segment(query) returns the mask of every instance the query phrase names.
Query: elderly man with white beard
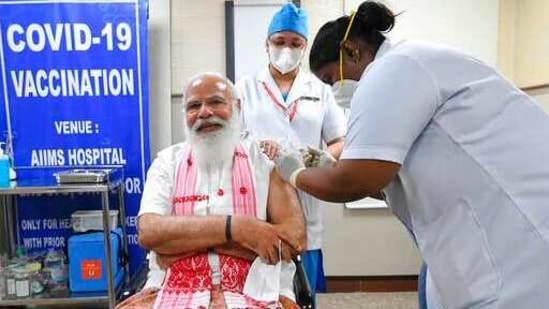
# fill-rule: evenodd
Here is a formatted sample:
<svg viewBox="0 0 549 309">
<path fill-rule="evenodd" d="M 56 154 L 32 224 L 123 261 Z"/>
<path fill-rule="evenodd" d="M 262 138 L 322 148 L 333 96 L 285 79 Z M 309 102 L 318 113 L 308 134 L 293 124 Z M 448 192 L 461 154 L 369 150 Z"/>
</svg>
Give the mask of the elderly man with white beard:
<svg viewBox="0 0 549 309">
<path fill-rule="evenodd" d="M 272 162 L 262 153 L 257 142 L 240 137 L 239 103 L 233 83 L 217 73 L 202 73 L 192 78 L 184 91 L 183 103 L 186 120 L 187 141 L 162 150 L 149 169 L 138 216 L 139 245 L 151 251 L 150 262 L 151 272 L 145 289 L 120 304 L 117 308 L 281 308 L 298 308 L 293 293 L 293 279 L 295 268 L 291 258 L 305 249 L 306 241 L 304 218 L 295 192 L 277 173 Z M 165 272 L 161 272 L 155 261 Z"/>
</svg>

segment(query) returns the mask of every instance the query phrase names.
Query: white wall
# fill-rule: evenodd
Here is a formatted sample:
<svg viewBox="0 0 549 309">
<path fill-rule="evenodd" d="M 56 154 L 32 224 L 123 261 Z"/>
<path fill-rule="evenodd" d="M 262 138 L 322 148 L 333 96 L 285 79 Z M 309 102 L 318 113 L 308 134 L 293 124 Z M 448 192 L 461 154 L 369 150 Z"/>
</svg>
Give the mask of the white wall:
<svg viewBox="0 0 549 309">
<path fill-rule="evenodd" d="M 171 43 L 172 53 L 171 88 L 172 98 L 171 102 L 172 110 L 171 118 L 165 118 L 166 121 L 171 120 L 171 138 L 173 143 L 185 140 L 182 129 L 183 121 L 180 96 L 185 81 L 198 72 L 211 71 L 225 73 L 225 52 L 224 1 L 220 0 L 171 0 L 172 9 L 171 13 L 172 29 L 172 39 Z"/>
<path fill-rule="evenodd" d="M 224 1 L 218 0 L 202 0 L 198 1 L 188 0 L 172 0 L 172 93 L 177 94 L 181 93 L 184 82 L 193 75 L 199 72 L 210 71 L 225 72 L 225 36 Z"/>
<path fill-rule="evenodd" d="M 170 103 L 171 91 L 170 83 L 171 79 L 171 49 L 170 0 L 150 0 L 149 5 L 148 36 L 149 35 L 148 47 L 149 71 L 149 113 L 150 141 L 151 157 L 154 158 L 157 152 L 171 144 L 171 105 Z"/>
<path fill-rule="evenodd" d="M 388 36 L 395 40 L 408 39 L 415 39 L 452 45 L 494 66 L 497 64 L 498 50 L 498 44 L 499 0 L 388 0 L 384 1 L 395 13 L 403 12 L 396 19 L 395 27 Z M 357 9 L 364 0 L 348 0 L 345 7 L 346 12 Z"/>
<path fill-rule="evenodd" d="M 514 51 L 514 81 L 520 87 L 530 87 L 545 84 L 549 84 L 549 37 L 546 32 L 549 27 L 549 1 L 545 0 L 518 0 L 516 3 L 516 10 L 515 37 L 516 47 Z"/>
<path fill-rule="evenodd" d="M 500 0 L 498 40 L 498 68 L 502 73 L 505 76 L 510 80 L 514 80 L 514 71 L 515 43 L 515 38 L 516 10 L 517 0 Z"/>
<path fill-rule="evenodd" d="M 538 89 L 526 91 L 526 93 L 533 97 L 533 99 L 541 105 L 548 114 L 549 112 L 549 86 Z"/>
</svg>

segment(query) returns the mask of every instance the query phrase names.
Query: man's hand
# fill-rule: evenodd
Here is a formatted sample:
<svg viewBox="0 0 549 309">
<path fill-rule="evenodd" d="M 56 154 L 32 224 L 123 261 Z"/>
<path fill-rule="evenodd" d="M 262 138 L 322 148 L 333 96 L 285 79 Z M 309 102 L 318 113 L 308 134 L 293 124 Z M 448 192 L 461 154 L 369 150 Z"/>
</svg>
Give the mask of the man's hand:
<svg viewBox="0 0 549 309">
<path fill-rule="evenodd" d="M 293 257 L 297 256 L 298 253 L 286 242 L 284 241 L 282 241 L 281 246 L 281 260 L 284 261 L 291 261 Z"/>
<path fill-rule="evenodd" d="M 278 233 L 279 238 L 283 240 L 282 246 L 282 250 L 283 260 L 288 260 L 296 256 L 306 249 L 300 244 L 305 243 L 306 236 L 302 233 L 296 232 L 300 229 L 292 228 L 292 224 L 279 224 L 275 226 Z"/>
<path fill-rule="evenodd" d="M 259 143 L 261 151 L 271 160 L 274 160 L 278 154 L 281 148 L 281 147 L 277 142 L 270 140 L 264 140 Z"/>
<path fill-rule="evenodd" d="M 273 265 L 279 261 L 279 245 L 281 241 L 275 228 L 270 224 L 257 219 L 256 218 L 240 216 L 233 216 L 232 233 L 233 240 L 242 246 L 256 253 L 265 263 Z"/>
<path fill-rule="evenodd" d="M 293 301 L 285 296 L 281 295 L 279 298 L 279 302 L 281 303 L 283 309 L 300 309 L 300 307 Z"/>
<path fill-rule="evenodd" d="M 283 179 L 290 184 L 295 188 L 296 187 L 295 180 L 297 176 L 305 167 L 305 166 L 302 160 L 302 156 L 297 152 L 292 151 L 287 149 L 281 150 L 275 161 L 279 175 Z"/>
</svg>

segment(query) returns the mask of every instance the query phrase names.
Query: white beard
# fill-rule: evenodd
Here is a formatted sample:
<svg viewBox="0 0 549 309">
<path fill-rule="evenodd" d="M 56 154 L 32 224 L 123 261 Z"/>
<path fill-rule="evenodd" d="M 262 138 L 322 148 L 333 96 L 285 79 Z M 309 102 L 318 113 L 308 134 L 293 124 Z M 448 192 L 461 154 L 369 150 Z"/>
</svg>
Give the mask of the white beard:
<svg viewBox="0 0 549 309">
<path fill-rule="evenodd" d="M 228 164 L 232 164 L 234 152 L 240 141 L 240 136 L 241 126 L 238 111 L 233 111 L 231 119 L 227 121 L 223 120 L 219 117 L 213 116 L 208 119 L 198 119 L 191 129 L 185 124 L 185 132 L 193 152 L 193 156 L 199 167 L 204 168 L 208 166 L 213 166 L 220 167 Z M 209 133 L 197 133 L 197 128 L 204 123 L 214 123 L 221 124 L 223 127 L 216 131 Z"/>
</svg>

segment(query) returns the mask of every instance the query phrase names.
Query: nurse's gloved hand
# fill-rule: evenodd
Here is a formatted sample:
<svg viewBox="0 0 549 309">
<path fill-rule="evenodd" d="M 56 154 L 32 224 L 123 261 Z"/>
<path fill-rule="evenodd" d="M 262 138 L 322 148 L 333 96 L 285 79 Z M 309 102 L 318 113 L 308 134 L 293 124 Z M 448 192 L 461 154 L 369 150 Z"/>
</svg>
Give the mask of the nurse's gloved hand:
<svg viewBox="0 0 549 309">
<path fill-rule="evenodd" d="M 312 168 L 313 167 L 325 167 L 333 165 L 337 160 L 327 151 L 318 149 L 308 146 L 307 148 L 307 152 L 314 158 L 311 163 Z"/>
<path fill-rule="evenodd" d="M 285 181 L 289 183 L 295 188 L 296 186 L 296 181 L 297 175 L 306 168 L 302 160 L 302 157 L 300 153 L 289 149 L 283 149 L 278 155 L 275 160 L 277 166 L 277 170 L 279 174 Z"/>
<path fill-rule="evenodd" d="M 315 160 L 315 156 L 311 153 L 309 152 L 307 148 L 300 148 L 299 151 L 302 157 L 302 160 L 304 164 L 307 168 L 312 167 Z"/>
</svg>

